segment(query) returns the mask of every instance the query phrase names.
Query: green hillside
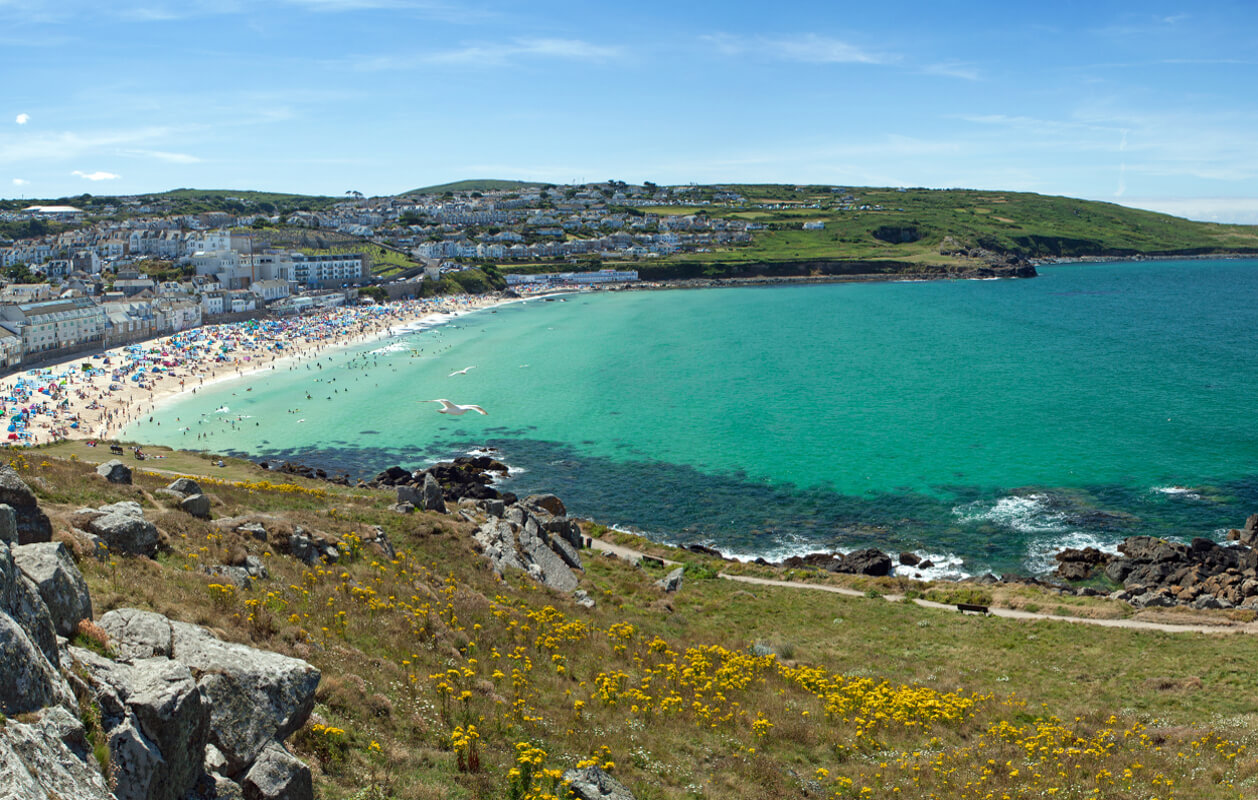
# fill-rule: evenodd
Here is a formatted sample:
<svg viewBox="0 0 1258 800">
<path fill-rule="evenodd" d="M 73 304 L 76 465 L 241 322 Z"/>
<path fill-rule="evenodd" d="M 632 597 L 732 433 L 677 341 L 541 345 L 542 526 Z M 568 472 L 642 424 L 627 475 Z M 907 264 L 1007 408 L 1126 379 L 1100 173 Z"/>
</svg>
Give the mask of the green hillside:
<svg viewBox="0 0 1258 800">
<path fill-rule="evenodd" d="M 142 195 L 141 199 L 160 202 L 165 201 L 171 205 L 171 213 L 197 213 L 213 211 L 223 211 L 237 214 L 254 212 L 267 214 L 288 213 L 299 210 L 314 211 L 327 208 L 346 199 L 345 197 L 311 196 L 306 195 L 240 190 L 207 190 L 183 188 L 150 195 Z"/>
<path fill-rule="evenodd" d="M 1132 607 L 1102 598 L 1063 597 L 1035 587 L 1008 587 L 1005 602 L 989 589 L 741 565 L 650 545 L 587 524 L 586 534 L 635 545 L 687 563 L 681 589 L 669 595 L 654 584 L 667 570 L 583 551 L 580 585 L 597 604 L 589 609 L 511 569 L 498 578 L 475 549 L 472 523 L 457 514 L 395 512 L 395 492 L 338 486 L 262 470 L 243 460 L 216 467 L 208 456 L 144 448 L 164 457 L 160 473 L 137 467 L 134 486 L 105 483 L 88 463 L 109 455 L 73 442 L 14 454 L 11 463 L 34 490 L 61 540 L 76 551 L 98 617 L 113 608 L 136 607 L 217 629 L 224 638 L 306 659 L 323 671 L 313 716 L 291 739 L 297 754 L 313 768 L 316 796 L 336 800 L 435 800 L 439 798 L 568 798 L 561 771 L 595 760 L 641 800 L 716 798 L 1075 798 L 1237 800 L 1258 795 L 1258 762 L 1252 754 L 1258 674 L 1243 666 L 1258 655 L 1258 636 L 1130 630 L 1043 619 L 1001 619 L 884 600 L 880 595 L 911 590 L 945 602 L 1013 603 L 1062 615 L 1131 618 Z M 165 542 L 157 559 L 116 555 L 98 561 L 71 529 L 76 509 L 127 500 L 139 502 Z M 159 490 L 180 472 L 197 475 L 220 525 L 190 517 Z M 306 564 L 284 553 L 297 526 L 314 539 L 338 542 L 337 562 Z M 1185 612 L 1151 608 L 1135 618 L 1236 624 L 1254 619 L 1253 611 Z M 237 587 L 203 569 L 248 558 L 262 559 L 268 575 Z M 777 579 L 779 585 L 747 585 L 719 578 L 720 571 Z M 378 525 L 398 551 L 389 555 L 372 545 Z M 806 588 L 844 583 L 862 591 L 841 595 Z M 261 537 L 232 527 L 247 519 L 269 532 Z"/>
<path fill-rule="evenodd" d="M 511 180 L 485 179 L 470 179 L 426 187 L 400 193 L 399 196 L 413 195 L 440 194 L 447 192 L 461 192 L 512 191 L 543 187 L 551 184 Z"/>
</svg>

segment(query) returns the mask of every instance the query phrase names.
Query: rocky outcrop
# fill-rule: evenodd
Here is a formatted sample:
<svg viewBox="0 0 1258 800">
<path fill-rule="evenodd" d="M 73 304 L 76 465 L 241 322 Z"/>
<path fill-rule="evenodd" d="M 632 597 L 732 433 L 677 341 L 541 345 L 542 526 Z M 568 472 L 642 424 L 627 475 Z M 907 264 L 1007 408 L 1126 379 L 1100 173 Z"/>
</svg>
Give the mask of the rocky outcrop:
<svg viewBox="0 0 1258 800">
<path fill-rule="evenodd" d="M 182 510 L 197 518 L 209 519 L 211 505 L 209 497 L 205 495 L 198 483 L 191 478 L 181 477 L 157 492 L 177 499 Z"/>
<path fill-rule="evenodd" d="M 25 544 L 50 541 L 52 533 L 51 524 L 46 514 L 39 508 L 37 498 L 12 467 L 0 465 L 0 503 L 12 507 L 15 513 L 17 540 L 19 544 Z"/>
<path fill-rule="evenodd" d="M 83 619 L 92 619 L 92 610 L 90 596 L 85 582 L 65 547 L 59 542 L 46 542 L 18 546 L 12 550 L 15 565 L 36 587 L 39 595 L 48 609 L 54 628 L 58 634 L 68 637 L 72 635 L 78 622 Z"/>
<path fill-rule="evenodd" d="M 102 616 L 99 625 L 110 637 L 117 661 L 72 647 L 70 651 L 87 672 L 102 709 L 102 723 L 110 743 L 111 759 L 135 789 L 125 796 L 151 800 L 183 798 L 198 782 L 230 782 L 243 797 L 276 798 L 311 798 L 310 771 L 282 747 L 281 741 L 303 724 L 312 710 L 320 672 L 304 661 L 220 640 L 201 627 L 169 620 L 158 614 L 135 609 L 119 609 Z"/>
<path fill-rule="evenodd" d="M 1227 608 L 1240 607 L 1258 609 L 1258 550 L 1243 543 L 1258 540 L 1258 515 L 1249 517 L 1244 530 L 1232 531 L 1229 538 L 1240 543 L 1226 547 L 1206 538 L 1196 538 L 1187 544 L 1150 536 L 1131 536 L 1118 545 L 1119 555 L 1114 555 L 1091 548 L 1080 550 L 1064 550 L 1056 555 L 1059 565 L 1056 575 L 1068 580 L 1080 580 L 1092 577 L 1096 569 L 1103 569 L 1106 578 L 1124 587 L 1112 597 L 1126 600 L 1138 607 L 1189 605 L 1196 608 Z"/>
<path fill-rule="evenodd" d="M 1082 549 L 1068 548 L 1055 554 L 1054 558 L 1059 563 L 1055 571 L 1056 576 L 1064 580 L 1073 581 L 1085 580 L 1091 577 L 1096 568 L 1104 569 L 1115 556 L 1093 547 L 1087 547 Z"/>
<path fill-rule="evenodd" d="M 673 593 L 679 590 L 683 584 L 684 567 L 677 567 L 663 578 L 655 582 L 655 585 L 667 593 Z"/>
<path fill-rule="evenodd" d="M 23 723 L 10 719 L 0 730 L 0 795 L 7 800 L 49 800 L 53 798 L 81 800 L 115 800 L 92 756 L 83 725 L 74 713 L 61 706 L 53 706 L 43 710 L 37 722 Z"/>
<path fill-rule="evenodd" d="M 553 515 L 543 507 L 529 508 L 517 503 L 503 508 L 501 517 L 490 515 L 474 534 L 474 542 L 499 575 L 511 568 L 524 571 L 540 583 L 563 592 L 574 592 L 579 581 L 573 571 L 582 569 L 580 554 L 580 527 L 565 517 Z"/>
<path fill-rule="evenodd" d="M 240 774 L 251 765 L 269 742 L 282 740 L 303 725 L 313 708 L 315 691 L 320 679 L 320 671 L 305 661 L 216 639 L 205 628 L 172 621 L 172 657 L 199 674 L 198 684 L 210 703 L 210 741 L 226 757 L 228 775 Z"/>
<path fill-rule="evenodd" d="M 71 521 L 75 528 L 83 530 L 94 543 L 102 544 L 112 552 L 152 557 L 156 555 L 160 541 L 160 535 L 155 525 L 145 519 L 140 505 L 133 501 L 124 501 L 92 509 L 81 509 L 71 514 Z"/>
<path fill-rule="evenodd" d="M 852 552 L 845 555 L 836 553 L 813 553 L 802 556 L 795 556 L 785 559 L 780 565 L 790 568 L 822 569 L 830 572 L 876 576 L 891 575 L 894 567 L 890 556 L 874 548 L 869 548 Z"/>
<path fill-rule="evenodd" d="M 631 792 L 597 764 L 581 768 L 569 770 L 563 774 L 563 779 L 568 785 L 573 797 L 583 800 L 636 800 Z"/>
<path fill-rule="evenodd" d="M 445 503 L 456 503 L 466 498 L 477 500 L 501 499 L 513 504 L 517 499 L 513 494 L 500 492 L 491 485 L 496 478 L 508 474 L 509 470 L 506 465 L 488 456 L 461 456 L 449 462 L 442 462 L 424 469 L 412 471 L 396 466 L 384 470 L 362 485 L 372 488 L 385 488 L 410 486 L 420 490 L 421 503 L 410 499 L 404 500 L 399 494 L 399 505 L 408 502 L 417 508 L 427 508 L 431 490 L 426 488 L 427 478 L 431 477 L 441 491 Z"/>
<path fill-rule="evenodd" d="M 99 465 L 96 469 L 97 474 L 101 476 L 110 483 L 125 485 L 132 485 L 132 469 L 122 461 L 114 459 Z"/>
</svg>

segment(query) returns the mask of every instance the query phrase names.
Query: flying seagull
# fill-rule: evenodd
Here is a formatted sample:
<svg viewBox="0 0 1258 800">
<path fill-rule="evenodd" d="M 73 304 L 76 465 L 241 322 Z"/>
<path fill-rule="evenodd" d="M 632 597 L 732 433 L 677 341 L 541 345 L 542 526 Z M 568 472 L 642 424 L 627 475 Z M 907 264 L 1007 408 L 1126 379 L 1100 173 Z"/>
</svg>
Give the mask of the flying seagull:
<svg viewBox="0 0 1258 800">
<path fill-rule="evenodd" d="M 475 411 L 483 415 L 487 415 L 487 413 L 480 405 L 461 405 L 453 403 L 446 399 L 437 399 L 423 402 L 434 402 L 442 404 L 442 408 L 438 409 L 438 413 L 448 414 L 458 416 L 462 415 L 470 411 Z"/>
<path fill-rule="evenodd" d="M 456 375 L 466 375 L 470 370 L 475 368 L 475 366 L 470 366 L 461 370 L 455 371 L 451 373 L 448 377 L 453 377 Z"/>
</svg>

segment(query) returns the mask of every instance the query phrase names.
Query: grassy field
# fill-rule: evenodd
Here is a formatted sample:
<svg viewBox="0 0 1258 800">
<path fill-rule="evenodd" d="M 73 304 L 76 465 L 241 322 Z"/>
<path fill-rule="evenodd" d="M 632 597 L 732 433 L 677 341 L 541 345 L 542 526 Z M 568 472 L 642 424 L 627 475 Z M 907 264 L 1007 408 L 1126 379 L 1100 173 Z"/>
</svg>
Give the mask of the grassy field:
<svg viewBox="0 0 1258 800">
<path fill-rule="evenodd" d="M 134 487 L 107 484 L 85 462 L 108 453 L 65 444 L 10 453 L 11 463 L 35 490 L 59 537 L 73 543 L 66 518 L 75 508 L 126 499 L 139 501 L 164 534 L 167 548 L 158 558 L 80 559 L 97 613 L 132 605 L 215 628 L 228 638 L 306 658 L 324 671 L 314 719 L 291 740 L 315 772 L 317 795 L 326 798 L 538 798 L 563 795 L 551 771 L 595 759 L 642 799 L 813 797 L 846 798 L 1238 798 L 1258 795 L 1258 762 L 1247 752 L 1258 717 L 1258 674 L 1247 666 L 1258 654 L 1258 637 L 1129 632 L 1046 621 L 1019 622 L 786 588 L 741 586 L 715 578 L 717 564 L 701 556 L 671 553 L 691 563 L 681 591 L 666 596 L 652 584 L 661 572 L 586 552 L 582 585 L 598 603 L 589 611 L 513 572 L 498 579 L 471 547 L 471 524 L 447 515 L 390 512 L 391 493 L 289 479 L 236 460 L 219 469 L 201 456 L 160 451 L 160 474 L 137 471 Z M 186 515 L 155 491 L 183 470 L 200 477 L 216 516 L 266 514 L 270 541 L 224 532 Z M 309 567 L 279 553 L 293 524 L 341 541 L 341 562 Z M 243 589 L 216 588 L 200 567 L 240 558 L 248 551 L 264 559 L 271 577 Z M 361 534 L 378 524 L 399 548 L 393 560 L 361 544 Z"/>
<path fill-rule="evenodd" d="M 457 192 L 514 191 L 532 189 L 545 186 L 549 184 L 511 180 L 487 179 L 471 179 L 430 186 L 400 193 L 398 196 L 430 194 L 442 194 L 446 192 Z"/>
</svg>

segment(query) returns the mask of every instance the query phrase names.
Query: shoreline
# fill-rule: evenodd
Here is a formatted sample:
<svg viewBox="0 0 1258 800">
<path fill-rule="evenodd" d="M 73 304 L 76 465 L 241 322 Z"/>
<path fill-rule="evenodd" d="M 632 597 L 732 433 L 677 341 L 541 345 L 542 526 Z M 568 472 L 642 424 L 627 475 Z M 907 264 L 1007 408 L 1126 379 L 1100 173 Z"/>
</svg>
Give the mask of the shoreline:
<svg viewBox="0 0 1258 800">
<path fill-rule="evenodd" d="M 346 307 L 330 312 L 300 317 L 203 326 L 105 351 L 81 355 L 56 364 L 12 373 L 0 379 L 0 417 L 8 423 L 6 445 L 31 446 L 67 439 L 118 439 L 130 424 L 186 394 L 224 382 L 315 357 L 326 352 L 387 337 L 437 316 L 452 317 L 517 300 L 496 294 L 406 301 L 398 304 Z"/>
</svg>

